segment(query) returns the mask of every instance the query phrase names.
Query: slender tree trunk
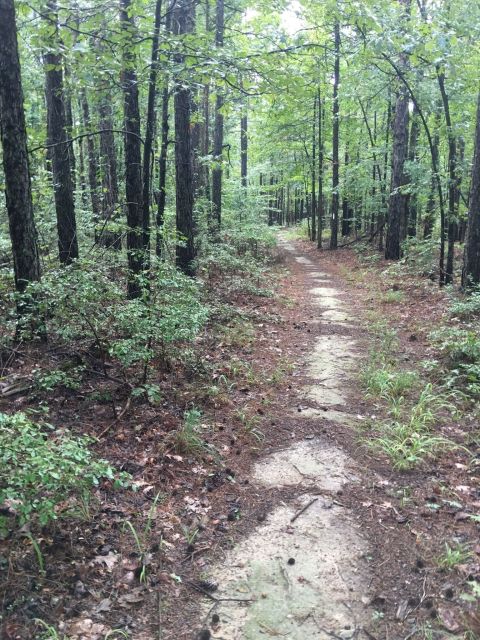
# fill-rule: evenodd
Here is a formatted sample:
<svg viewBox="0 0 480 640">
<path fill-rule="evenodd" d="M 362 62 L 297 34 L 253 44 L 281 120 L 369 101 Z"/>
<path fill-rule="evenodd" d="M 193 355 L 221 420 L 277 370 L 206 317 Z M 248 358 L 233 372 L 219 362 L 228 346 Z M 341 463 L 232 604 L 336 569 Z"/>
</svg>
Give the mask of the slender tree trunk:
<svg viewBox="0 0 480 640">
<path fill-rule="evenodd" d="M 339 99 L 338 95 L 340 79 L 340 26 L 338 20 L 335 24 L 334 35 L 335 58 L 334 69 L 333 100 L 333 121 L 332 144 L 332 193 L 331 216 L 331 228 L 330 249 L 337 249 L 338 243 L 339 194 Z"/>
<path fill-rule="evenodd" d="M 465 244 L 464 260 L 464 264 L 462 276 L 462 285 L 465 289 L 480 284 L 480 92 L 478 96 L 477 113 L 477 118 L 474 149 L 474 156 L 472 170 L 472 176 L 469 203 L 469 211 Z"/>
<path fill-rule="evenodd" d="M 448 217 L 446 222 L 447 229 L 445 229 L 445 224 L 441 230 L 443 240 L 447 231 L 448 241 L 447 260 L 445 273 L 440 273 L 440 281 L 450 285 L 453 281 L 454 255 L 455 231 L 456 233 L 455 220 L 455 213 L 457 185 L 457 152 L 456 139 L 453 132 L 448 95 L 445 86 L 445 77 L 438 64 L 436 68 L 438 82 L 442 99 L 448 140 L 448 173 L 449 177 L 448 182 Z"/>
<path fill-rule="evenodd" d="M 99 189 L 98 178 L 98 165 L 94 137 L 88 135 L 86 139 L 87 146 L 88 168 L 88 175 L 90 196 L 92 211 L 92 215 L 95 231 L 95 239 L 97 240 L 97 229 L 100 219 Z M 85 90 L 82 90 L 81 97 L 81 103 L 84 128 L 86 133 L 91 130 L 90 111 L 87 96 Z"/>
<path fill-rule="evenodd" d="M 348 196 L 345 188 L 344 190 L 342 202 L 342 236 L 347 237 L 350 233 L 351 229 L 350 210 Z M 345 186 L 347 186 L 348 170 L 349 163 L 350 159 L 347 145 L 345 152 L 345 165 L 344 169 L 345 179 Z"/>
<path fill-rule="evenodd" d="M 418 203 L 417 194 L 415 190 L 413 183 L 412 185 L 413 173 L 410 169 L 410 174 L 409 178 L 411 184 L 407 202 L 407 235 L 411 238 L 416 236 L 417 232 L 417 223 Z M 408 159 L 412 166 L 417 160 L 417 149 L 420 131 L 420 125 L 417 108 L 414 106 L 411 120 Z"/>
<path fill-rule="evenodd" d="M 150 215 L 151 199 L 152 155 L 155 126 L 155 106 L 157 91 L 158 57 L 160 27 L 162 12 L 162 0 L 156 0 L 154 25 L 152 41 L 151 58 L 148 91 L 145 136 L 143 152 L 143 193 L 142 197 L 143 209 L 143 245 L 148 256 L 150 249 Z"/>
<path fill-rule="evenodd" d="M 101 97 L 99 109 L 101 133 L 100 134 L 100 168 L 101 190 L 101 216 L 105 227 L 99 239 L 100 243 L 107 247 L 121 250 L 121 233 L 108 228 L 108 222 L 114 222 L 116 218 L 116 210 L 119 198 L 117 171 L 117 165 L 115 141 L 113 130 L 114 125 L 111 102 L 111 96 L 107 93 Z"/>
<path fill-rule="evenodd" d="M 29 165 L 28 161 L 27 142 L 20 64 L 19 60 L 14 0 L 0 0 L 0 132 L 3 151 L 3 167 L 5 183 L 5 194 L 13 258 L 16 291 L 23 292 L 29 282 L 40 280 L 40 266 L 36 231 L 34 222 Z M 17 307 L 20 315 L 27 312 L 29 308 L 22 304 Z"/>
<path fill-rule="evenodd" d="M 240 144 L 241 152 L 241 183 L 243 188 L 246 189 L 247 187 L 248 161 L 248 121 L 247 110 L 245 106 L 241 120 Z"/>
<path fill-rule="evenodd" d="M 435 218 L 436 195 L 438 192 L 437 183 L 438 179 L 432 166 L 432 170 L 431 185 L 426 208 L 426 213 L 424 220 L 423 239 L 430 239 L 432 235 Z M 439 163 L 439 136 L 440 116 L 438 108 L 435 115 L 435 132 L 432 141 L 432 165 L 437 167 Z"/>
<path fill-rule="evenodd" d="M 224 97 L 222 89 L 218 87 L 217 92 L 215 110 L 214 139 L 214 146 L 213 153 L 215 165 L 212 171 L 212 202 L 217 228 L 220 228 L 222 211 L 222 163 L 223 147 L 224 125 L 224 119 L 222 111 L 224 103 Z M 223 47 L 224 31 L 224 0 L 217 0 L 216 9 L 216 36 L 215 41 L 217 49 Z"/>
<path fill-rule="evenodd" d="M 176 226 L 179 239 L 176 250 L 176 259 L 178 267 L 186 274 L 194 276 L 195 272 L 194 261 L 195 255 L 193 209 L 194 201 L 194 184 L 191 129 L 191 89 L 183 80 L 177 78 L 176 82 L 174 103 L 175 109 L 175 138 L 176 190 Z M 193 30 L 192 5 L 191 0 L 177 0 L 175 7 L 174 22 L 174 32 L 176 36 L 189 33 Z M 185 58 L 181 53 L 175 57 L 176 64 L 182 64 Z"/>
<path fill-rule="evenodd" d="M 317 95 L 314 96 L 313 111 L 312 134 L 312 147 L 311 170 L 311 186 L 312 196 L 311 219 L 311 240 L 314 241 L 317 239 L 316 221 L 317 214 L 316 179 L 316 166 L 317 158 L 316 149 L 317 139 L 316 135 L 317 121 Z"/>
<path fill-rule="evenodd" d="M 392 108 L 390 93 L 389 91 L 387 110 L 385 121 L 385 149 L 383 161 L 383 177 L 381 182 L 382 204 L 382 212 L 378 222 L 378 248 L 380 251 L 384 250 L 384 234 L 386 218 L 387 202 L 387 182 L 389 163 L 389 142 L 391 126 Z"/>
<path fill-rule="evenodd" d="M 79 256 L 76 223 L 70 152 L 70 143 L 65 143 L 68 139 L 68 127 L 66 115 L 63 76 L 62 58 L 59 52 L 59 43 L 57 19 L 57 8 L 55 0 L 49 0 L 47 7 L 49 14 L 48 27 L 51 34 L 50 50 L 44 56 L 46 80 L 47 123 L 48 139 L 51 149 L 52 173 L 53 177 L 58 236 L 59 256 L 61 264 L 69 264 Z"/>
<path fill-rule="evenodd" d="M 135 66 L 135 55 L 133 49 L 133 43 L 136 37 L 136 29 L 133 17 L 130 12 L 131 8 L 131 0 L 121 0 L 120 18 L 123 37 L 123 58 L 122 81 L 124 97 L 124 130 L 125 176 L 127 219 L 127 253 L 129 270 L 128 291 L 129 298 L 136 298 L 141 295 L 142 289 L 140 278 L 145 262 L 145 255 L 143 238 L 144 226 L 143 228 L 142 175 L 139 102 L 138 84 Z"/>
<path fill-rule="evenodd" d="M 324 215 L 323 188 L 323 174 L 324 152 L 323 126 L 324 118 L 324 108 L 323 101 L 321 98 L 320 90 L 319 88 L 317 97 L 318 101 L 318 182 L 317 225 L 317 248 L 322 249 L 322 238 Z"/>
</svg>

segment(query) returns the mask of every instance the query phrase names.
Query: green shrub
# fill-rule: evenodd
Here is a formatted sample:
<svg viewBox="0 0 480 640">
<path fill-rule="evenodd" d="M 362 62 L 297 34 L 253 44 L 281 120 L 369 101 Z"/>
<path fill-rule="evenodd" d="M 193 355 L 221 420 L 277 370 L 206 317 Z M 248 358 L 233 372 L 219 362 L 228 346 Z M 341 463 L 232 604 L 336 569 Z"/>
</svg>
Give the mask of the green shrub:
<svg viewBox="0 0 480 640">
<path fill-rule="evenodd" d="M 0 412 L 0 505 L 8 506 L 15 515 L 16 525 L 37 522 L 42 526 L 55 519 L 60 515 L 59 505 L 68 500 L 75 501 L 80 499 L 104 477 L 121 485 L 126 479 L 125 473 L 116 478 L 113 467 L 106 460 L 97 459 L 88 447 L 91 439 L 84 437 L 74 437 L 66 430 L 59 430 L 50 425 L 42 425 L 32 422 L 23 412 L 10 415 Z"/>
<path fill-rule="evenodd" d="M 467 296 L 463 299 L 454 301 L 449 308 L 450 312 L 455 316 L 462 319 L 470 319 L 480 315 L 480 289 L 475 289 Z"/>
<path fill-rule="evenodd" d="M 41 283 L 32 284 L 28 292 L 36 296 L 40 312 L 46 320 L 48 338 L 67 342 L 76 341 L 86 342 L 88 347 L 94 346 L 99 357 L 110 356 L 125 368 L 149 363 L 159 350 L 164 352 L 168 345 L 192 341 L 207 320 L 208 310 L 201 300 L 201 286 L 167 263 L 155 263 L 152 267 L 152 275 L 148 295 L 141 299 L 127 300 L 124 288 L 119 282 L 126 282 L 125 274 L 114 265 L 108 265 L 91 260 L 82 260 L 69 266 L 47 272 Z M 27 318 L 26 327 L 32 326 Z"/>
</svg>

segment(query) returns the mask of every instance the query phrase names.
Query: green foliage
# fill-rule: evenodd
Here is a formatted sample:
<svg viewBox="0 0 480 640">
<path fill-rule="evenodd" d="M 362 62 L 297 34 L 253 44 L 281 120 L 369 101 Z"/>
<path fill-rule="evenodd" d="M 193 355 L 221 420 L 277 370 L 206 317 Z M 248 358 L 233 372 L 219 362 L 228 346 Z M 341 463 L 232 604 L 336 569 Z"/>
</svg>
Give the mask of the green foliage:
<svg viewBox="0 0 480 640">
<path fill-rule="evenodd" d="M 407 392 L 412 390 L 419 383 L 419 377 L 416 372 L 410 371 L 393 370 L 389 365 L 384 364 L 379 367 L 377 363 L 371 363 L 362 369 L 361 374 L 361 381 L 367 392 L 368 396 L 385 400 L 389 400 L 399 398 Z"/>
<path fill-rule="evenodd" d="M 34 423 L 22 412 L 11 415 L 0 413 L 0 504 L 8 505 L 16 517 L 16 523 L 20 526 L 24 524 L 38 522 L 42 527 L 66 512 L 59 509 L 61 503 L 71 500 L 70 513 L 75 502 L 82 499 L 83 494 L 87 492 L 104 478 L 122 484 L 126 479 L 126 475 L 116 476 L 113 468 L 104 460 L 96 459 L 88 447 L 92 439 L 85 437 L 74 437 L 66 430 L 59 430 L 50 425 L 42 425 Z"/>
<path fill-rule="evenodd" d="M 383 420 L 378 428 L 378 435 L 367 443 L 373 449 L 381 451 L 389 457 L 394 467 L 401 470 L 410 468 L 418 464 L 444 450 L 451 450 L 460 447 L 450 440 L 446 438 L 432 434 L 431 430 L 440 420 L 441 411 L 452 407 L 433 391 L 432 385 L 427 384 L 422 391 L 418 399 L 412 407 L 406 408 L 400 420 Z"/>
<path fill-rule="evenodd" d="M 174 448 L 177 453 L 181 454 L 198 456 L 209 451 L 209 447 L 205 442 L 202 436 L 202 432 L 203 428 L 201 422 L 202 413 L 195 407 L 184 412 L 183 422 L 180 428 L 173 433 L 172 442 Z"/>
<path fill-rule="evenodd" d="M 434 332 L 430 336 L 434 344 L 443 356 L 443 365 L 446 370 L 445 382 L 448 387 L 457 387 L 469 395 L 476 396 L 480 395 L 480 337 L 477 331 L 472 329 L 464 329 L 453 327 L 445 327 Z"/>
<path fill-rule="evenodd" d="M 451 569 L 460 564 L 467 562 L 473 555 L 470 549 L 464 545 L 457 545 L 452 547 L 447 543 L 445 543 L 445 552 L 438 559 L 438 566 L 444 569 Z"/>
<path fill-rule="evenodd" d="M 449 311 L 456 317 L 462 319 L 470 319 L 478 317 L 480 314 L 480 289 L 473 289 L 464 299 L 454 301 L 450 306 Z"/>
<path fill-rule="evenodd" d="M 118 284 L 118 267 L 89 260 L 81 260 L 70 266 L 48 272 L 40 283 L 32 284 L 28 293 L 35 295 L 39 305 L 39 311 L 46 320 L 48 335 L 58 340 L 86 342 L 95 348 L 100 358 L 112 357 L 124 368 L 148 364 L 159 351 L 165 354 L 168 346 L 192 341 L 208 318 L 208 310 L 202 302 L 200 285 L 167 263 L 155 263 L 149 293 L 144 299 L 126 300 L 124 288 Z M 63 384 L 66 377 L 51 372 L 45 384 Z M 25 324 L 26 329 L 30 324 L 27 317 Z"/>
</svg>

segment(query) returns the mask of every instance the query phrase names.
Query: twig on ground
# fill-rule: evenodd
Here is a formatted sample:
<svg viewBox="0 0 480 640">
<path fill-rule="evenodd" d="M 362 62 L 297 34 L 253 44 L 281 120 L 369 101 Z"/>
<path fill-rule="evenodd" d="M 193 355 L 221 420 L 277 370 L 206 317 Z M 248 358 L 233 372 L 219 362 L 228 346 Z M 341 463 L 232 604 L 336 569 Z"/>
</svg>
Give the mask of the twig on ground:
<svg viewBox="0 0 480 640">
<path fill-rule="evenodd" d="M 296 521 L 298 517 L 304 513 L 309 507 L 317 501 L 318 501 L 318 498 L 314 498 L 311 500 L 304 506 L 290 519 L 290 523 L 292 523 Z"/>
<path fill-rule="evenodd" d="M 193 582 L 187 581 L 183 583 L 206 596 L 213 601 L 218 603 L 221 602 L 231 602 L 250 603 L 256 600 L 252 598 L 226 598 L 213 596 L 210 592 L 198 585 Z"/>
</svg>

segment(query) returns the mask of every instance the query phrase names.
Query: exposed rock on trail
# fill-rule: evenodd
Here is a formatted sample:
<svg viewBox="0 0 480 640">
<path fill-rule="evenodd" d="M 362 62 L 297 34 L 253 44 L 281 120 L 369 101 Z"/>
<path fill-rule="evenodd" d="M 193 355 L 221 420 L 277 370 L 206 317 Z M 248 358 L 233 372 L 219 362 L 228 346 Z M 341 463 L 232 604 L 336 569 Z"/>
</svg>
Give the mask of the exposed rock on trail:
<svg viewBox="0 0 480 640">
<path fill-rule="evenodd" d="M 341 448 L 314 436 L 263 457 L 254 467 L 251 482 L 260 488 L 286 492 L 283 500 L 251 534 L 233 549 L 213 571 L 212 576 L 221 586 L 215 606 L 204 610 L 210 622 L 213 612 L 220 619 L 212 626 L 213 636 L 227 640 L 254 640 L 264 637 L 286 637 L 297 640 L 321 640 L 329 638 L 368 638 L 362 629 L 370 619 L 363 603 L 368 590 L 369 580 L 366 558 L 368 546 L 352 516 L 337 497 L 345 483 L 355 482 L 358 473 L 352 461 Z M 319 272 L 313 262 L 298 254 L 294 260 L 305 268 L 307 277 L 312 282 L 312 303 L 319 309 L 319 323 L 328 325 L 329 333 L 318 337 L 305 364 L 308 385 L 299 389 L 299 404 L 292 409 L 292 419 L 299 421 L 307 417 L 320 426 L 325 416 L 336 423 L 352 424 L 354 417 L 340 410 L 345 406 L 350 376 L 355 365 L 355 341 L 348 335 L 353 319 L 351 310 L 330 282 L 328 274 Z M 292 244 L 282 240 L 281 247 L 293 254 L 296 250 Z"/>
</svg>

